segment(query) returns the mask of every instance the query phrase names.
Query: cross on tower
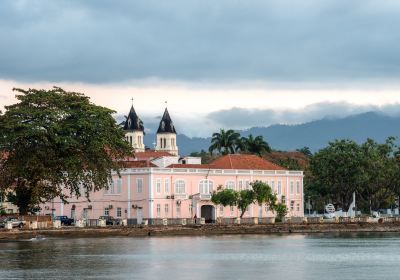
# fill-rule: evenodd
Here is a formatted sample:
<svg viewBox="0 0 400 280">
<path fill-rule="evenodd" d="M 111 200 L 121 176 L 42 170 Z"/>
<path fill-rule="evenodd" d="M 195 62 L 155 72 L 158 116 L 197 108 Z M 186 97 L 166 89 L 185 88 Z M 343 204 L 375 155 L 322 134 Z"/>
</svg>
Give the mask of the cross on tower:
<svg viewBox="0 0 400 280">
<path fill-rule="evenodd" d="M 132 96 L 131 100 L 132 102 L 132 106 L 133 104 L 134 98 Z"/>
</svg>

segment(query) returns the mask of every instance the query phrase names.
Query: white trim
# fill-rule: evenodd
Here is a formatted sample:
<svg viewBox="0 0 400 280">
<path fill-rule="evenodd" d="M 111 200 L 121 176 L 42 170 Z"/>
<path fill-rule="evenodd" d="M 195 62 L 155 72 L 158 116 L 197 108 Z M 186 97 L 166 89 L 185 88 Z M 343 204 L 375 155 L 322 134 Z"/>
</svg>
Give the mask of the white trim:
<svg viewBox="0 0 400 280">
<path fill-rule="evenodd" d="M 149 218 L 152 219 L 153 217 L 153 199 L 153 175 L 151 171 L 150 170 L 149 177 Z"/>
<path fill-rule="evenodd" d="M 132 209 L 131 202 L 131 175 L 128 175 L 127 177 L 128 193 L 128 202 L 127 209 L 128 207 L 127 212 L 127 218 L 130 219 L 131 217 L 131 207 Z"/>
<path fill-rule="evenodd" d="M 295 177 L 299 176 L 303 176 L 303 171 L 283 170 L 250 170 L 228 169 L 203 169 L 181 168 L 163 168 L 155 167 L 153 168 L 130 168 L 122 170 L 120 174 L 142 174 L 147 175 L 151 172 L 155 173 L 168 174 L 174 173 L 175 174 L 198 174 L 219 175 L 223 176 L 230 175 L 243 175 L 266 176 L 275 176 L 277 175 Z"/>
</svg>

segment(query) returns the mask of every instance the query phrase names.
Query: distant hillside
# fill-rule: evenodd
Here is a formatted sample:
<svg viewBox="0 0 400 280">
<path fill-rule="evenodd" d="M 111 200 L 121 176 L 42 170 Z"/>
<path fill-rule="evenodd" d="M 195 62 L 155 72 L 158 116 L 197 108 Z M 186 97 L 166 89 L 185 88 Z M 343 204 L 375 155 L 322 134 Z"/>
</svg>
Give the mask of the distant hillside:
<svg viewBox="0 0 400 280">
<path fill-rule="evenodd" d="M 275 125 L 267 127 L 255 127 L 240 132 L 242 136 L 246 136 L 250 134 L 263 136 L 273 149 L 282 150 L 294 150 L 308 145 L 313 152 L 326 146 L 328 142 L 337 139 L 349 138 L 359 142 L 364 142 L 368 137 L 380 142 L 384 141 L 389 136 L 400 137 L 400 117 L 391 117 L 371 112 L 339 119 L 324 119 L 297 125 Z M 177 140 L 181 155 L 185 155 L 194 151 L 207 150 L 210 143 L 210 138 L 190 138 L 184 135 L 180 134 Z M 155 134 L 147 134 L 145 137 L 145 144 L 152 148 L 155 137 Z"/>
</svg>

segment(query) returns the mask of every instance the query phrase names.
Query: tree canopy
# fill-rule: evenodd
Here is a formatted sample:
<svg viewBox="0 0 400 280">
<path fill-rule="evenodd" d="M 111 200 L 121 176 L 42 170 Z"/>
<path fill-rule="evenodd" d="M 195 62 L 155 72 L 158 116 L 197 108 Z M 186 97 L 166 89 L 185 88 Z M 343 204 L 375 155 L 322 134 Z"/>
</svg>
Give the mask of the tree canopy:
<svg viewBox="0 0 400 280">
<path fill-rule="evenodd" d="M 56 87 L 50 90 L 24 89 L 14 89 L 17 93 L 16 98 L 19 102 L 6 107 L 5 112 L 0 114 L 0 148 L 2 155 L 0 159 L 0 188 L 7 193 L 10 201 L 18 206 L 22 214 L 36 211 L 39 204 L 54 198 L 59 197 L 64 200 L 73 195 L 78 196 L 84 195 L 89 199 L 90 192 L 108 187 L 113 169 L 119 174 L 121 165 L 118 161 L 131 153 L 131 148 L 124 138 L 124 132 L 116 123 L 112 115 L 114 111 L 91 103 L 88 97 L 80 93 L 64 91 L 60 88 Z"/>
<path fill-rule="evenodd" d="M 394 138 L 388 138 L 385 143 L 379 144 L 371 139 L 362 144 L 358 144 L 351 140 L 339 140 L 329 143 L 328 147 L 322 149 L 314 154 L 311 158 L 309 168 L 306 173 L 306 196 L 314 197 L 314 200 L 324 200 L 325 203 L 330 202 L 347 212 L 352 199 L 352 195 L 355 191 L 358 208 L 366 212 L 373 210 L 377 210 L 383 207 L 388 208 L 393 205 L 400 193 L 400 161 L 399 150 L 394 143 Z"/>
<path fill-rule="evenodd" d="M 230 206 L 237 206 L 241 212 L 240 217 L 242 218 L 250 204 L 257 203 L 260 205 L 264 204 L 274 211 L 275 207 L 277 204 L 277 198 L 270 187 L 265 183 L 261 181 L 255 181 L 250 184 L 253 189 L 248 189 L 237 191 L 230 189 L 223 189 L 219 191 L 212 194 L 211 201 L 217 205 Z"/>
</svg>

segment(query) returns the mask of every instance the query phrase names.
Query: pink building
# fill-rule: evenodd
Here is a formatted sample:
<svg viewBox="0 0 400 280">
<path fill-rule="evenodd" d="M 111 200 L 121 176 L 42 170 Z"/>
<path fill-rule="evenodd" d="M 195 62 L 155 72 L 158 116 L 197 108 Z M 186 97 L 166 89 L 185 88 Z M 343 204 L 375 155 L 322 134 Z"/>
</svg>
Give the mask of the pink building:
<svg viewBox="0 0 400 280">
<path fill-rule="evenodd" d="M 303 217 L 303 171 L 290 171 L 283 168 L 254 155 L 239 154 L 222 156 L 210 164 L 201 164 L 201 159 L 194 157 L 178 157 L 178 148 L 176 144 L 176 132 L 169 114 L 166 109 L 160 124 L 157 135 L 155 151 L 143 150 L 143 124 L 132 107 L 125 124 L 126 138 L 136 150 L 135 158 L 127 159 L 127 168 L 122 170 L 120 179 L 116 174 L 108 190 L 93 192 L 90 196 L 90 202 L 83 198 L 70 198 L 68 204 L 64 204 L 59 200 L 55 200 L 42 206 L 42 213 L 47 214 L 71 216 L 76 219 L 96 219 L 104 215 L 108 215 L 124 219 L 135 219 L 139 224 L 144 219 L 165 219 L 203 217 L 207 221 L 212 221 L 219 217 L 231 218 L 241 216 L 236 207 L 222 207 L 211 202 L 211 193 L 220 186 L 236 190 L 250 188 L 250 183 L 257 180 L 265 182 L 276 192 L 279 200 L 286 204 L 289 211 L 288 216 Z M 265 205 L 261 206 L 255 204 L 250 206 L 244 217 L 274 217 Z"/>
</svg>

